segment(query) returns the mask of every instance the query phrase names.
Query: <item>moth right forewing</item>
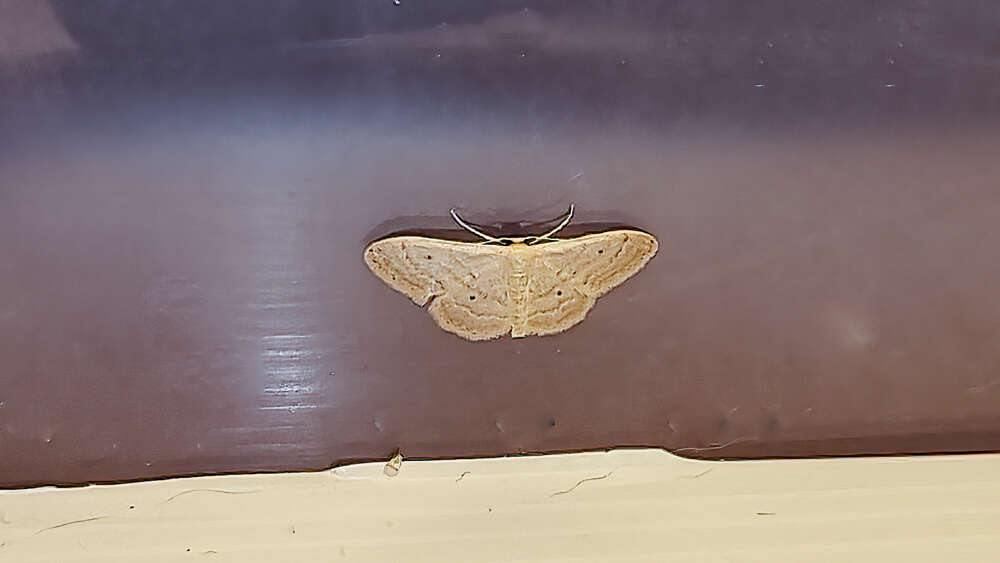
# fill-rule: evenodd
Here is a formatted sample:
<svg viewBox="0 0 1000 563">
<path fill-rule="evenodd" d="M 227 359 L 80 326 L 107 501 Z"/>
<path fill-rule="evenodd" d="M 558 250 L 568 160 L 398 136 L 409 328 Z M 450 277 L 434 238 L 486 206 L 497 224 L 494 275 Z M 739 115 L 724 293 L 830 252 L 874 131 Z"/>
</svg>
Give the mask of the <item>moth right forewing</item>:
<svg viewBox="0 0 1000 563">
<path fill-rule="evenodd" d="M 559 333 L 583 320 L 594 303 L 594 299 L 583 292 L 573 284 L 561 279 L 557 271 L 543 260 L 544 251 L 536 247 L 525 260 L 527 281 L 523 301 L 513 334 L 518 336 L 542 335 Z"/>
<path fill-rule="evenodd" d="M 577 287 L 582 291 L 595 298 L 606 293 L 640 270 L 656 252 L 657 245 L 654 237 L 640 231 L 621 230 L 594 234 L 547 244 L 542 247 L 545 251 L 541 259 L 555 269 L 562 280 Z"/>
</svg>

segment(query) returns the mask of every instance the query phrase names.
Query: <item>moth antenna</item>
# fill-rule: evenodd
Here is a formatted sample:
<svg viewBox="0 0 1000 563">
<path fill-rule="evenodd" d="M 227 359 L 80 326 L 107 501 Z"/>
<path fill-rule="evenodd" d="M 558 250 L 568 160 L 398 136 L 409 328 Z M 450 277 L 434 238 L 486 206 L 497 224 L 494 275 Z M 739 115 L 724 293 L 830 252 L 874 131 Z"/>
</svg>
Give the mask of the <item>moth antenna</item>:
<svg viewBox="0 0 1000 563">
<path fill-rule="evenodd" d="M 549 239 L 551 240 L 552 236 L 569 224 L 574 213 L 575 205 L 571 202 L 567 215 L 555 228 L 548 232 L 535 238 L 535 240 L 531 243 L 533 244 L 541 240 Z"/>
<path fill-rule="evenodd" d="M 468 224 L 459 217 L 454 207 L 452 208 L 450 214 L 457 224 L 472 233 L 482 238 L 487 242 L 502 244 L 501 240 L 486 234 L 476 229 Z"/>
</svg>

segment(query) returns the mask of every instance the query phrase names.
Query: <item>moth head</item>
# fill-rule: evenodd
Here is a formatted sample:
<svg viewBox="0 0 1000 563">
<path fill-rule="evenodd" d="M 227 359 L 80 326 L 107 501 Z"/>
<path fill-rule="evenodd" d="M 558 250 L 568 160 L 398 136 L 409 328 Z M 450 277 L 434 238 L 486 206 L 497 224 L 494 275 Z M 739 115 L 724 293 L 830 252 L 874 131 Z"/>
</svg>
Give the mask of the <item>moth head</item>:
<svg viewBox="0 0 1000 563">
<path fill-rule="evenodd" d="M 571 203 L 568 212 L 556 227 L 544 234 L 536 236 L 516 237 L 495 237 L 485 233 L 472 226 L 467 223 L 459 216 L 454 208 L 450 209 L 450 214 L 457 224 L 472 233 L 485 240 L 482 244 L 497 244 L 502 246 L 523 245 L 530 245 L 547 242 L 551 242 L 555 240 L 553 236 L 570 222 L 574 212 L 575 206 Z"/>
<path fill-rule="evenodd" d="M 532 243 L 538 237 L 530 236 L 525 237 L 507 237 L 499 238 L 497 244 L 504 246 L 525 246 Z"/>
</svg>

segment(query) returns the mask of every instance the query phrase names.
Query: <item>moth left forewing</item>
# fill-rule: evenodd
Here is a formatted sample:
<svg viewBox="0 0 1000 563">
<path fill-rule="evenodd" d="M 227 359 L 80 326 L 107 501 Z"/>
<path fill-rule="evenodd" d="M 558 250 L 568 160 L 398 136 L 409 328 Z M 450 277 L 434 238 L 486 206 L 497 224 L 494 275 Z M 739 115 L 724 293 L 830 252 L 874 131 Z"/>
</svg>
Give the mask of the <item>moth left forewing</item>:
<svg viewBox="0 0 1000 563">
<path fill-rule="evenodd" d="M 538 247 L 543 251 L 540 258 L 555 271 L 560 280 L 575 287 L 595 298 L 601 296 L 620 284 L 640 270 L 656 253 L 658 246 L 656 239 L 647 233 L 633 230 L 617 230 L 548 243 Z"/>
<path fill-rule="evenodd" d="M 480 340 L 494 338 L 510 332 L 513 323 L 514 305 L 509 285 L 511 265 L 509 257 L 502 247 L 421 237 L 406 236 L 387 239 L 372 244 L 366 252 L 366 261 L 374 272 L 391 287 L 408 295 L 420 306 L 429 305 L 428 312 L 441 328 L 471 340 Z"/>
<path fill-rule="evenodd" d="M 418 305 L 423 306 L 433 297 L 444 293 L 444 285 L 431 269 L 414 262 L 408 257 L 408 245 L 420 243 L 419 237 L 393 237 L 372 242 L 366 249 L 364 255 L 365 263 L 374 274 L 393 289 L 406 295 Z"/>
<path fill-rule="evenodd" d="M 423 306 L 432 298 L 452 292 L 476 293 L 479 284 L 488 285 L 498 277 L 502 277 L 503 265 L 497 258 L 495 249 L 469 243 L 413 236 L 401 236 L 388 238 L 372 243 L 366 251 L 365 259 L 371 270 L 391 287 L 408 295 L 418 304 Z"/>
<path fill-rule="evenodd" d="M 429 308 L 429 312 L 442 328 L 471 340 L 484 340 L 498 337 L 511 332 L 516 306 L 510 285 L 512 263 L 506 250 L 499 246 L 463 244 L 461 257 L 449 262 L 447 255 L 440 258 L 451 268 L 452 276 L 458 282 L 448 287 L 446 293 L 435 300 Z"/>
</svg>

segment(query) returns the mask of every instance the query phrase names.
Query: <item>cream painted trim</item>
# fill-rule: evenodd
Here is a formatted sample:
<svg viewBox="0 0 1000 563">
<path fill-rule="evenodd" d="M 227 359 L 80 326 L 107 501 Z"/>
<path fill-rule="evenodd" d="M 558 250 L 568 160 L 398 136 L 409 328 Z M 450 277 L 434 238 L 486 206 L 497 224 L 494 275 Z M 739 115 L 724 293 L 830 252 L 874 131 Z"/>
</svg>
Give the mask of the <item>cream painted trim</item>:
<svg viewBox="0 0 1000 563">
<path fill-rule="evenodd" d="M 686 460 L 658 450 L 624 450 L 608 452 L 513 458 L 403 463 L 397 476 L 386 477 L 382 464 L 363 464 L 315 473 L 203 477 L 73 489 L 0 491 L 0 562 L 162 562 L 171 561 L 272 562 L 399 561 L 403 562 L 536 561 L 1000 561 L 1000 455 L 709 462 Z"/>
</svg>

